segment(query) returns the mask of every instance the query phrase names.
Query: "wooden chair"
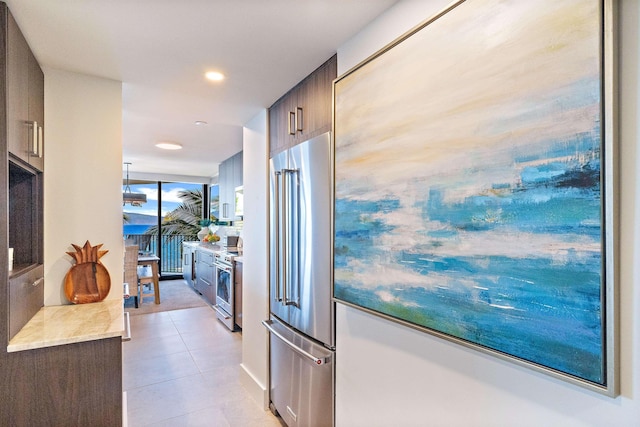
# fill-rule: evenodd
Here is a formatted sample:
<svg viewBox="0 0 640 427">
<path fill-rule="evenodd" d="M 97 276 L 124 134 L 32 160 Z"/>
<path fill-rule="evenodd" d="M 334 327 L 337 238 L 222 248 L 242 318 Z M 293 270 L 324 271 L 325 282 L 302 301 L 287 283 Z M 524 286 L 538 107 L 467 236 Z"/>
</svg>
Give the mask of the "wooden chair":
<svg viewBox="0 0 640 427">
<path fill-rule="evenodd" d="M 138 308 L 139 300 L 139 283 L 137 271 L 138 265 L 138 245 L 125 245 L 124 270 L 124 282 L 129 284 L 130 291 L 135 293 L 134 297 L 135 307 Z"/>
</svg>

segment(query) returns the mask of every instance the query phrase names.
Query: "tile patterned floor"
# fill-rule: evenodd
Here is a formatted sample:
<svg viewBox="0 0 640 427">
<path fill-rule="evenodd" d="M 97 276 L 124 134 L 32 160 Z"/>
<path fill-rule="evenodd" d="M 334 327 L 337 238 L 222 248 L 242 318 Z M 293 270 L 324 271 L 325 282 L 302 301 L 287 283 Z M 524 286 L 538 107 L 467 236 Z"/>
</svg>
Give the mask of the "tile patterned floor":
<svg viewBox="0 0 640 427">
<path fill-rule="evenodd" d="M 268 411 L 264 411 L 248 394 L 240 383 L 241 343 L 241 333 L 232 333 L 216 319 L 214 311 L 209 306 L 131 316 L 132 341 L 123 342 L 123 387 L 127 394 L 128 423 L 130 427 L 147 426 L 283 427 L 283 423 Z"/>
</svg>

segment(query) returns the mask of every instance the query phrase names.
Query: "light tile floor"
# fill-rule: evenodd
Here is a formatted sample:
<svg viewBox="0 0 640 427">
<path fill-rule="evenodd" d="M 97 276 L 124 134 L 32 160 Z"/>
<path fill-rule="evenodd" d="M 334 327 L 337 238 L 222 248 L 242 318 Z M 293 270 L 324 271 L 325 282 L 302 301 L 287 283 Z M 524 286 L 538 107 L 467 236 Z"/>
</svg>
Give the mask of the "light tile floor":
<svg viewBox="0 0 640 427">
<path fill-rule="evenodd" d="M 215 312 L 209 307 L 195 308 L 131 316 L 132 340 L 123 343 L 123 389 L 127 392 L 128 422 L 129 427 L 144 426 L 166 426 L 279 427 L 284 426 L 280 419 L 265 411 L 251 398 L 240 383 L 241 343 L 241 333 L 231 333 L 215 316 Z"/>
</svg>

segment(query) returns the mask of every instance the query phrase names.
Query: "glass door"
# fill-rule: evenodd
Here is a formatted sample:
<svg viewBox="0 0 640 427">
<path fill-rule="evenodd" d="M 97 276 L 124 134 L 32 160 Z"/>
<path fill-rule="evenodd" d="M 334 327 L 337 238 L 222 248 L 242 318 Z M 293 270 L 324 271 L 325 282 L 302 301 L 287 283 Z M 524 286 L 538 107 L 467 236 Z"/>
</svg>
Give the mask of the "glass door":
<svg viewBox="0 0 640 427">
<path fill-rule="evenodd" d="M 198 222 L 205 216 L 203 208 L 204 204 L 203 196 L 208 190 L 207 185 L 181 182 L 155 182 L 130 180 L 129 187 L 133 193 L 144 193 L 148 201 L 138 206 L 127 204 L 123 206 L 123 232 L 124 238 L 138 245 L 140 252 L 155 255 L 160 258 L 160 272 L 161 278 L 180 278 L 183 272 L 182 253 L 182 241 L 197 241 L 197 233 L 200 229 Z"/>
</svg>

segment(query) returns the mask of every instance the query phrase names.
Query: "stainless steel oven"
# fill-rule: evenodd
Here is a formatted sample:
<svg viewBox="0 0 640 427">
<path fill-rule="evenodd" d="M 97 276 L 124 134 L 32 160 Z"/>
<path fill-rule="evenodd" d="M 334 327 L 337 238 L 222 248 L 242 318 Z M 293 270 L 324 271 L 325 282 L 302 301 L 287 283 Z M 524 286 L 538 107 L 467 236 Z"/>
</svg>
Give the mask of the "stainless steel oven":
<svg viewBox="0 0 640 427">
<path fill-rule="evenodd" d="M 218 319 L 222 321 L 231 331 L 235 330 L 234 303 L 234 282 L 233 255 L 223 252 L 217 252 L 214 259 L 215 274 L 214 281 L 215 279 L 216 304 L 213 306 L 216 311 Z"/>
</svg>

